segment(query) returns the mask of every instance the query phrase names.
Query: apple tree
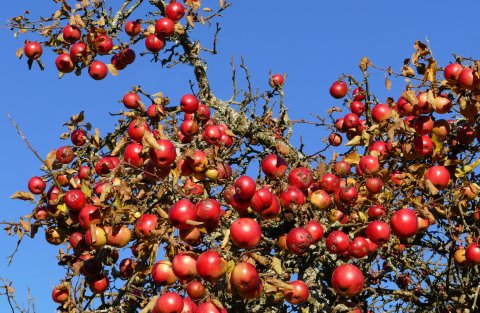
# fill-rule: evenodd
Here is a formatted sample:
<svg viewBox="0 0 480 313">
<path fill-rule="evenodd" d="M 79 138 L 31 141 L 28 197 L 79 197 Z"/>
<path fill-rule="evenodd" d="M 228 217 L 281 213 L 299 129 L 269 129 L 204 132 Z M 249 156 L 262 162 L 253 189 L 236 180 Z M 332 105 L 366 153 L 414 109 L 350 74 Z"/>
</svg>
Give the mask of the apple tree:
<svg viewBox="0 0 480 313">
<path fill-rule="evenodd" d="M 116 125 L 106 135 L 87 122 L 84 112 L 71 117 L 66 124 L 65 145 L 55 148 L 44 158 L 38 155 L 43 167 L 25 184 L 29 191 L 16 192 L 12 197 L 35 203 L 32 213 L 6 225 L 5 231 L 12 236 L 28 237 L 60 247 L 57 263 L 66 275 L 52 290 L 52 300 L 58 303 L 58 312 L 345 312 L 478 312 L 480 246 L 478 242 L 480 217 L 476 166 L 480 163 L 479 144 L 480 62 L 456 55 L 450 64 L 438 65 L 428 45 L 415 41 L 413 53 L 399 70 L 379 66 L 364 56 L 359 62 L 360 77 L 344 74 L 334 80 L 329 91 L 337 103 L 313 121 L 290 121 L 282 87 L 289 82 L 283 74 L 271 74 L 270 89 L 258 93 L 251 84 L 249 70 L 242 62 L 248 89 L 237 89 L 234 65 L 233 74 L 234 93 L 230 99 L 220 99 L 211 87 L 204 54 L 215 54 L 221 12 L 230 9 L 231 3 L 221 0 L 214 4 L 203 1 L 124 0 L 111 10 L 106 1 L 94 0 L 71 1 L 55 0 L 59 9 L 47 17 L 31 20 L 28 14 L 11 18 L 8 25 L 15 35 L 27 37 L 25 44 L 17 53 L 32 69 L 43 68 L 42 53 L 57 54 L 55 66 L 62 75 L 89 75 L 95 80 L 112 79 L 127 66 L 133 67 L 143 56 L 161 64 L 164 71 L 178 63 L 188 64 L 195 78 L 178 103 L 170 103 L 169 95 L 135 86 L 124 91 Z M 314 154 L 308 154 L 292 140 L 299 123 L 330 132 Z M 393 80 L 405 82 L 404 91 L 395 99 L 380 96 Z M 212 31 L 213 47 L 192 39 L 191 35 L 204 26 Z M 371 83 L 371 72 L 385 73 L 385 87 Z M 34 153 L 19 125 L 12 121 L 20 135 Z M 334 155 L 324 153 L 330 147 L 337 149 Z"/>
</svg>

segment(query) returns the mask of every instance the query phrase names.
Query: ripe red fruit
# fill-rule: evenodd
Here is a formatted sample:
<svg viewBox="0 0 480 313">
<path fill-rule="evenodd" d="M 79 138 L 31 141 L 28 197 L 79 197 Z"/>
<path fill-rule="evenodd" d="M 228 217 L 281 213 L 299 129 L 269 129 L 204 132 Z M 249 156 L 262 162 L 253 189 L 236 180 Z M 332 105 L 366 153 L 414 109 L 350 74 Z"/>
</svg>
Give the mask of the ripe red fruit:
<svg viewBox="0 0 480 313">
<path fill-rule="evenodd" d="M 24 52 L 27 58 L 34 60 L 39 59 L 43 52 L 43 48 L 42 47 L 39 43 L 35 42 L 27 42 L 24 47 Z"/>
<path fill-rule="evenodd" d="M 122 102 L 126 108 L 133 109 L 137 108 L 139 106 L 140 98 L 138 94 L 134 92 L 129 92 L 124 95 L 122 99 Z"/>
<path fill-rule="evenodd" d="M 196 96 L 195 96 L 191 94 L 186 94 L 181 98 L 180 103 L 181 110 L 187 114 L 195 114 L 199 106 L 199 102 Z"/>
<path fill-rule="evenodd" d="M 196 210 L 197 220 L 206 224 L 206 226 L 210 226 L 217 225 L 221 214 L 221 209 L 220 205 L 218 201 L 214 199 L 205 199 L 197 202 L 196 206 Z"/>
<path fill-rule="evenodd" d="M 326 243 L 327 249 L 332 253 L 338 254 L 342 254 L 348 251 L 349 246 L 350 242 L 348 235 L 341 231 L 335 230 L 327 236 Z"/>
<path fill-rule="evenodd" d="M 383 186 L 383 180 L 377 177 L 370 177 L 365 180 L 365 185 L 368 191 L 373 194 L 376 194 L 380 192 Z"/>
<path fill-rule="evenodd" d="M 120 160 L 116 157 L 115 157 L 106 156 L 97 161 L 97 162 L 95 166 L 95 170 L 97 174 L 102 176 L 107 175 L 113 170 L 120 164 Z"/>
<path fill-rule="evenodd" d="M 66 192 L 64 198 L 65 203 L 70 210 L 78 212 L 79 211 L 85 206 L 86 202 L 86 198 L 84 194 L 81 190 L 75 189 Z"/>
<path fill-rule="evenodd" d="M 341 202 L 348 204 L 353 204 L 357 201 L 358 197 L 358 189 L 354 186 L 349 186 L 347 187 L 341 187 L 339 191 L 338 196 Z"/>
<path fill-rule="evenodd" d="M 464 68 L 460 73 L 458 77 L 458 81 L 463 88 L 470 89 L 475 89 L 479 84 L 480 83 L 473 73 L 473 69 L 469 68 Z"/>
<path fill-rule="evenodd" d="M 425 178 L 431 182 L 435 187 L 439 189 L 443 189 L 446 188 L 450 180 L 450 174 L 447 168 L 443 166 L 433 166 L 429 168 L 428 168 L 425 173 Z"/>
<path fill-rule="evenodd" d="M 254 219 L 248 218 L 239 218 L 231 224 L 230 231 L 230 237 L 233 243 L 238 247 L 244 249 L 251 249 L 257 246 L 261 239 L 262 232 L 259 224 Z"/>
<path fill-rule="evenodd" d="M 237 291 L 242 292 L 248 292 L 253 290 L 257 288 L 261 281 L 256 268 L 252 264 L 245 262 L 240 263 L 236 264 L 231 274 L 231 281 L 232 285 Z"/>
<path fill-rule="evenodd" d="M 70 43 L 74 43 L 80 39 L 81 35 L 81 31 L 77 26 L 73 25 L 67 25 L 63 30 L 63 38 L 66 42 Z"/>
<path fill-rule="evenodd" d="M 257 190 L 251 200 L 250 204 L 252 209 L 257 212 L 260 212 L 270 207 L 272 203 L 274 195 L 271 193 L 269 189 L 264 187 Z"/>
<path fill-rule="evenodd" d="M 141 29 L 141 25 L 139 22 L 135 21 L 129 21 L 125 24 L 124 28 L 125 32 L 130 36 L 132 37 L 136 36 L 140 33 Z"/>
<path fill-rule="evenodd" d="M 382 221 L 371 221 L 367 226 L 365 230 L 365 234 L 368 238 L 369 239 L 376 244 L 382 244 L 388 241 L 390 237 L 391 230 L 388 224 Z"/>
<path fill-rule="evenodd" d="M 214 282 L 219 280 L 226 273 L 227 269 L 227 262 L 221 257 L 219 253 L 213 250 L 207 250 L 198 256 L 196 263 L 196 270 L 199 276 L 206 281 L 210 282 Z"/>
<path fill-rule="evenodd" d="M 345 115 L 343 119 L 343 127 L 345 127 L 347 129 L 356 128 L 359 124 L 360 122 L 359 117 L 357 114 L 353 113 L 349 113 Z"/>
<path fill-rule="evenodd" d="M 288 186 L 287 189 L 282 192 L 280 196 L 280 202 L 282 207 L 286 210 L 293 211 L 298 207 L 304 204 L 305 204 L 305 197 L 302 192 L 298 187 L 292 186 Z"/>
<path fill-rule="evenodd" d="M 406 208 L 397 211 L 393 214 L 390 221 L 390 225 L 393 232 L 395 234 L 399 237 L 403 238 L 407 238 L 416 235 L 418 228 L 418 219 L 414 211 Z"/>
<path fill-rule="evenodd" d="M 83 146 L 86 142 L 86 134 L 84 130 L 80 129 L 75 129 L 71 134 L 71 139 L 72 143 L 76 146 Z"/>
<path fill-rule="evenodd" d="M 254 195 L 256 191 L 256 184 L 254 180 L 248 176 L 244 175 L 236 179 L 235 183 L 234 184 L 235 188 L 235 192 L 240 198 L 245 200 L 247 199 L 251 199 Z"/>
<path fill-rule="evenodd" d="M 135 232 L 138 237 L 143 238 L 150 238 L 154 236 L 155 235 L 151 232 L 156 229 L 158 219 L 156 215 L 152 214 L 142 214 L 137 220 L 134 227 Z"/>
<path fill-rule="evenodd" d="M 366 108 L 365 104 L 359 101 L 353 101 L 350 105 L 350 109 L 352 112 L 353 113 L 359 116 L 363 114 L 365 112 Z"/>
<path fill-rule="evenodd" d="M 318 209 L 323 210 L 329 207 L 332 201 L 332 200 L 329 194 L 325 191 L 320 189 L 321 190 L 315 190 L 310 196 L 310 202 L 314 207 Z M 301 194 L 301 197 L 303 197 L 303 194 Z"/>
<path fill-rule="evenodd" d="M 413 144 L 413 148 L 415 152 L 418 156 L 425 157 L 430 155 L 433 151 L 434 145 L 430 137 L 426 135 L 422 135 L 424 136 L 419 136 L 414 139 Z"/>
<path fill-rule="evenodd" d="M 413 123 L 413 127 L 418 134 L 422 135 L 426 135 L 430 134 L 434 126 L 434 122 L 432 118 L 429 116 L 420 116 L 416 118 L 415 119 Z"/>
<path fill-rule="evenodd" d="M 71 58 L 69 53 L 61 53 L 56 59 L 55 64 L 59 72 L 65 73 L 69 73 L 73 71 L 74 69 L 74 64 Z"/>
<path fill-rule="evenodd" d="M 348 91 L 348 87 L 346 83 L 342 81 L 335 81 L 331 86 L 329 90 L 331 96 L 337 99 L 341 99 L 341 98 L 345 97 Z"/>
<path fill-rule="evenodd" d="M 222 137 L 222 133 L 220 129 L 217 125 L 210 125 L 205 127 L 203 132 L 202 135 L 204 141 L 211 145 L 219 145 Z"/>
<path fill-rule="evenodd" d="M 258 212 L 260 218 L 263 219 L 273 219 L 277 217 L 280 213 L 280 202 L 277 196 L 275 195 L 274 194 L 272 204 L 266 209 L 260 212 Z"/>
<path fill-rule="evenodd" d="M 44 191 L 46 187 L 46 183 L 39 177 L 37 176 L 33 176 L 28 182 L 28 188 L 31 193 L 36 194 L 40 194 Z"/>
<path fill-rule="evenodd" d="M 311 220 L 305 224 L 304 227 L 310 234 L 312 238 L 312 243 L 316 243 L 317 242 L 323 237 L 324 233 L 323 225 L 319 222 L 315 220 Z"/>
<path fill-rule="evenodd" d="M 210 110 L 208 106 L 204 104 L 199 104 L 197 111 L 195 114 L 195 116 L 198 120 L 203 121 L 207 121 L 210 117 Z"/>
<path fill-rule="evenodd" d="M 196 280 L 189 282 L 186 288 L 186 291 L 189 297 L 194 300 L 201 299 L 203 298 L 206 293 L 206 289 L 204 284 L 199 281 Z"/>
<path fill-rule="evenodd" d="M 262 160 L 261 165 L 262 170 L 268 178 L 272 180 L 276 180 L 280 179 L 284 176 L 288 166 L 284 159 L 282 157 L 275 154 L 269 154 Z"/>
<path fill-rule="evenodd" d="M 176 2 L 173 2 L 166 6 L 165 13 L 167 17 L 175 22 L 179 20 L 183 17 L 185 13 L 185 9 L 184 8 L 180 3 Z"/>
<path fill-rule="evenodd" d="M 175 29 L 175 25 L 174 21 L 169 18 L 164 17 L 164 18 L 159 19 L 155 24 L 155 31 L 158 36 L 166 38 L 172 36 L 174 33 Z"/>
<path fill-rule="evenodd" d="M 372 110 L 372 116 L 373 120 L 377 123 L 380 123 L 389 119 L 391 115 L 391 108 L 386 104 L 380 104 L 382 103 L 375 105 Z"/>
<path fill-rule="evenodd" d="M 342 142 L 342 137 L 338 134 L 334 132 L 333 132 L 329 135 L 328 140 L 330 145 L 335 146 L 339 146 Z"/>
<path fill-rule="evenodd" d="M 313 174 L 311 170 L 305 167 L 299 167 L 294 169 L 290 172 L 290 173 L 288 177 L 288 181 L 290 185 L 295 186 L 302 190 L 306 190 L 307 189 L 312 185 L 313 181 Z"/>
<path fill-rule="evenodd" d="M 386 214 L 385 208 L 381 205 L 374 205 L 368 208 L 368 216 L 373 219 L 377 219 Z"/>
<path fill-rule="evenodd" d="M 105 78 L 107 76 L 108 72 L 108 67 L 103 62 L 99 61 L 95 61 L 90 64 L 89 69 L 89 74 L 93 79 L 97 80 L 101 80 Z"/>
<path fill-rule="evenodd" d="M 145 47 L 150 51 L 154 53 L 157 53 L 162 50 L 165 44 L 163 39 L 154 34 L 150 34 L 152 35 L 147 36 L 145 40 Z"/>
<path fill-rule="evenodd" d="M 192 310 L 192 313 L 223 313 L 223 311 L 221 311 L 211 302 L 203 302 L 198 306 L 194 312 Z M 189 313 L 187 312 L 182 312 L 185 313 Z"/>
<path fill-rule="evenodd" d="M 363 274 L 359 268 L 354 265 L 348 264 L 342 264 L 335 269 L 332 275 L 331 283 L 336 293 L 342 296 L 347 297 L 351 297 L 355 296 L 361 292 L 364 286 L 364 278 Z"/>
<path fill-rule="evenodd" d="M 291 304 L 300 304 L 304 302 L 309 298 L 310 294 L 308 285 L 304 282 L 299 280 L 295 281 L 293 281 L 288 284 L 291 286 L 291 289 L 285 288 L 284 291 L 284 296 L 286 301 Z"/>
<path fill-rule="evenodd" d="M 195 205 L 191 201 L 187 199 L 183 199 L 178 201 L 170 208 L 169 213 L 169 218 L 171 225 L 179 229 L 188 229 L 194 227 L 186 222 L 190 221 L 196 221 L 197 217 L 197 209 Z"/>
<path fill-rule="evenodd" d="M 83 59 L 87 57 L 87 46 L 82 42 L 78 42 L 74 44 L 73 44 L 70 50 L 70 56 L 72 61 L 75 62 L 79 62 L 83 60 Z"/>
<path fill-rule="evenodd" d="M 183 299 L 181 296 L 174 292 L 169 292 L 162 294 L 157 300 L 155 308 L 156 308 L 157 313 L 180 313 L 183 311 L 184 303 Z"/>
<path fill-rule="evenodd" d="M 153 163 L 157 166 L 165 167 L 171 165 L 175 160 L 177 155 L 175 147 L 171 141 L 164 139 L 157 140 L 158 146 L 157 148 L 150 148 L 149 153 L 150 158 Z"/>
<path fill-rule="evenodd" d="M 113 43 L 112 38 L 107 35 L 99 35 L 94 39 L 94 43 L 96 50 L 99 54 L 107 54 L 111 51 L 113 47 Z"/>
<path fill-rule="evenodd" d="M 80 226 L 84 229 L 89 229 L 91 225 L 95 225 L 99 223 L 101 219 L 101 214 L 99 208 L 95 206 L 89 205 L 85 205 L 80 211 L 78 215 L 78 219 Z"/>
<path fill-rule="evenodd" d="M 196 261 L 197 257 L 195 253 L 191 252 L 181 252 L 175 256 L 172 262 L 172 268 L 174 273 L 180 280 L 185 281 L 189 281 L 193 279 L 197 276 L 197 270 Z"/>
<path fill-rule="evenodd" d="M 463 69 L 463 67 L 461 64 L 457 63 L 452 63 L 448 65 L 447 65 L 444 70 L 444 75 L 445 79 L 451 82 L 455 82 L 458 80 L 460 73 Z"/>
<path fill-rule="evenodd" d="M 333 193 L 339 189 L 340 185 L 340 179 L 335 175 L 331 173 L 327 173 L 322 176 L 322 177 L 320 181 L 320 188 L 324 190 L 329 193 Z"/>
<path fill-rule="evenodd" d="M 70 295 L 70 291 L 67 284 L 61 284 L 59 285 L 54 287 L 52 291 L 52 300 L 57 303 L 64 303 L 68 300 Z"/>
<path fill-rule="evenodd" d="M 127 131 L 129 136 L 134 140 L 138 142 L 142 142 L 142 139 L 146 131 L 150 131 L 148 124 L 143 120 L 138 118 L 136 118 L 130 122 L 129 126 Z"/>
<path fill-rule="evenodd" d="M 272 88 L 278 88 L 283 86 L 284 82 L 284 76 L 280 74 L 275 74 L 271 76 L 270 79 L 269 83 Z"/>
<path fill-rule="evenodd" d="M 363 101 L 365 98 L 365 94 L 364 90 L 360 87 L 358 87 L 353 90 L 352 95 L 355 101 Z"/>
<path fill-rule="evenodd" d="M 152 278 L 157 285 L 170 285 L 174 284 L 177 280 L 178 279 L 176 275 L 175 275 L 173 271 L 171 262 L 167 260 L 163 260 L 155 263 L 153 267 L 151 272 Z"/>
<path fill-rule="evenodd" d="M 309 248 L 309 246 L 313 243 L 313 239 L 310 233 L 304 228 L 293 228 L 288 234 L 286 240 L 288 249 L 294 253 L 298 255 L 304 254 Z"/>
<path fill-rule="evenodd" d="M 369 244 L 366 238 L 357 235 L 349 245 L 348 251 L 350 255 L 356 258 L 361 258 L 367 255 L 369 251 Z"/>
<path fill-rule="evenodd" d="M 109 285 L 109 281 L 108 276 L 104 275 L 87 279 L 87 283 L 91 291 L 95 294 L 99 294 L 103 293 L 108 289 Z"/>
<path fill-rule="evenodd" d="M 135 167 L 140 167 L 144 165 L 145 160 L 142 156 L 143 145 L 136 143 L 132 143 L 128 145 L 127 145 L 125 149 L 124 156 L 124 161 L 131 165 Z"/>
<path fill-rule="evenodd" d="M 476 243 L 473 243 L 469 245 L 466 250 L 465 255 L 467 261 L 477 265 L 480 264 L 480 245 Z"/>
<path fill-rule="evenodd" d="M 69 163 L 74 159 L 75 155 L 71 147 L 67 146 L 62 146 L 56 150 L 56 160 L 61 163 L 63 164 L 67 164 Z"/>
<path fill-rule="evenodd" d="M 368 174 L 372 175 L 377 173 L 380 169 L 380 166 L 378 158 L 374 156 L 368 155 L 361 157 L 358 166 L 360 170 L 360 174 Z"/>
<path fill-rule="evenodd" d="M 114 225 L 108 228 L 107 229 L 107 240 L 108 244 L 119 248 L 124 247 L 130 242 L 132 235 L 132 234 L 129 228 L 125 225 Z"/>
</svg>

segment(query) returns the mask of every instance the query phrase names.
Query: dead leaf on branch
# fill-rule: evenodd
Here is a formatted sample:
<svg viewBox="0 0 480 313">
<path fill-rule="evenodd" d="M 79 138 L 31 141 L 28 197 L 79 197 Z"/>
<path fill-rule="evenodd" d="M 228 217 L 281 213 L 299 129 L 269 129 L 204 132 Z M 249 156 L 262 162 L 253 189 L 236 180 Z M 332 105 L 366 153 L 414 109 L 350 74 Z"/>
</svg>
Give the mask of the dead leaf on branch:
<svg viewBox="0 0 480 313">
<path fill-rule="evenodd" d="M 366 71 L 368 67 L 372 65 L 371 61 L 366 57 L 362 57 L 360 62 L 359 66 L 362 71 Z"/>
<path fill-rule="evenodd" d="M 402 93 L 402 98 L 404 98 L 409 103 L 413 105 L 417 105 L 418 103 L 418 99 L 416 95 L 415 91 L 411 90 L 407 91 L 405 89 Z"/>
<path fill-rule="evenodd" d="M 386 75 L 385 80 L 385 85 L 388 92 L 391 88 L 391 82 L 390 80 Z"/>
<path fill-rule="evenodd" d="M 19 191 L 20 192 L 15 192 L 12 196 L 11 194 L 11 199 L 17 199 L 27 201 L 34 201 L 34 196 L 33 194 L 29 192 L 25 192 Z"/>
<path fill-rule="evenodd" d="M 425 57 L 430 54 L 430 49 L 429 51 L 428 46 L 420 41 L 416 41 L 414 44 L 414 47 L 415 51 L 411 59 L 413 64 L 416 66 L 418 65 L 418 61 L 422 58 L 426 58 Z"/>
</svg>

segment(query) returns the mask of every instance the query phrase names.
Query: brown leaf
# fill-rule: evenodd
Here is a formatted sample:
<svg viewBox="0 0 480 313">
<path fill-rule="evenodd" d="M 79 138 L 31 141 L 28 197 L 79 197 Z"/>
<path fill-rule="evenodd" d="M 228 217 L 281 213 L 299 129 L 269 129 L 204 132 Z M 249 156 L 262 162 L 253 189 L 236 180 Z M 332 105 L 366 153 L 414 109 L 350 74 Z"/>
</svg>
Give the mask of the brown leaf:
<svg viewBox="0 0 480 313">
<path fill-rule="evenodd" d="M 18 48 L 16 52 L 16 56 L 20 59 L 21 59 L 24 53 L 24 52 L 23 48 Z"/>
<path fill-rule="evenodd" d="M 431 59 L 428 59 L 429 63 L 426 69 L 423 79 L 425 81 L 436 82 L 436 76 L 437 64 L 435 60 Z"/>
<path fill-rule="evenodd" d="M 206 7 L 202 9 L 204 10 L 202 11 L 206 12 L 210 12 L 213 10 L 207 7 Z"/>
<path fill-rule="evenodd" d="M 21 221 L 19 221 L 21 225 L 25 232 L 29 232 L 31 228 L 30 225 L 30 223 L 22 219 L 19 220 Z"/>
<path fill-rule="evenodd" d="M 385 80 L 385 85 L 388 92 L 391 88 L 391 82 L 390 80 L 386 75 Z"/>
<path fill-rule="evenodd" d="M 103 16 L 97 21 L 97 23 L 99 27 L 103 27 L 105 24 L 105 20 Z"/>
<path fill-rule="evenodd" d="M 357 135 L 355 136 L 351 139 L 351 140 L 346 143 L 345 142 L 345 146 L 356 146 L 361 144 L 363 140 L 362 137 L 363 136 Z"/>
<path fill-rule="evenodd" d="M 32 201 L 34 200 L 34 196 L 33 194 L 29 192 L 25 192 L 19 191 L 20 192 L 15 192 L 12 196 L 11 194 L 11 199 L 16 199 L 28 201 Z"/>
<path fill-rule="evenodd" d="M 342 112 L 341 108 L 337 107 L 332 107 L 326 111 L 328 112 L 326 113 L 330 114 L 334 112 Z"/>
<path fill-rule="evenodd" d="M 419 41 L 417 41 L 414 43 L 414 47 L 415 51 L 413 55 L 412 56 L 412 64 L 417 65 L 420 58 L 423 58 L 429 54 L 430 54 L 430 50 L 429 52 L 427 45 Z"/>
<path fill-rule="evenodd" d="M 409 103 L 413 105 L 417 105 L 418 103 L 418 99 L 416 95 L 415 91 L 411 90 L 407 91 L 405 89 L 402 93 L 402 98 L 404 98 Z"/>
<path fill-rule="evenodd" d="M 282 275 L 283 273 L 282 264 L 281 260 L 273 256 L 271 265 L 272 269 L 279 275 Z"/>
<path fill-rule="evenodd" d="M 426 179 L 425 182 L 426 187 L 427 187 L 432 195 L 436 195 L 440 192 L 439 191 L 433 184 L 430 180 Z"/>
<path fill-rule="evenodd" d="M 358 165 L 361 157 L 361 155 L 357 153 L 352 151 L 353 152 L 348 153 L 343 159 L 343 160 L 351 165 Z"/>
</svg>

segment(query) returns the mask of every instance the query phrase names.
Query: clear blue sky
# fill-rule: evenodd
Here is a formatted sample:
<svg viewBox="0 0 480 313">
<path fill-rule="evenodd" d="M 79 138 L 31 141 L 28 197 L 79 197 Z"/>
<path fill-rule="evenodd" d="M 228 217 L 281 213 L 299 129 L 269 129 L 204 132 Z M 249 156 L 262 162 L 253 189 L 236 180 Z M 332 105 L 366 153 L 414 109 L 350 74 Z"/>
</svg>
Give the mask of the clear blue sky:
<svg viewBox="0 0 480 313">
<path fill-rule="evenodd" d="M 358 62 L 362 56 L 367 56 L 376 64 L 383 66 L 392 65 L 395 70 L 399 70 L 404 59 L 412 54 L 414 41 L 429 38 L 434 54 L 440 65 L 452 61 L 451 52 L 479 59 L 480 35 L 476 18 L 469 12 L 477 12 L 480 8 L 479 1 L 452 2 L 448 1 L 309 1 L 305 2 L 285 1 L 237 1 L 226 13 L 222 21 L 218 47 L 220 55 L 209 58 L 209 73 L 213 88 L 217 95 L 226 98 L 231 96 L 231 74 L 229 62 L 232 55 L 236 56 L 238 64 L 242 55 L 251 72 L 254 85 L 262 89 L 267 88 L 269 71 L 289 73 L 284 90 L 291 120 L 306 117 L 311 113 L 322 114 L 332 105 L 340 105 L 327 94 L 330 85 L 342 72 L 359 75 Z M 79 77 L 68 75 L 61 80 L 57 79 L 53 52 L 45 51 L 43 59 L 47 69 L 41 73 L 38 68 L 28 71 L 25 59 L 19 61 L 15 55 L 16 48 L 23 46 L 24 39 L 33 39 L 28 35 L 15 40 L 8 30 L 0 28 L 1 55 L 0 59 L 1 87 L 0 133 L 3 139 L 3 147 L 0 157 L 1 186 L 0 191 L 0 221 L 15 219 L 30 212 L 33 207 L 23 202 L 10 200 L 10 195 L 19 190 L 25 190 L 29 178 L 37 174 L 40 164 L 17 135 L 4 113 L 9 112 L 20 125 L 30 141 L 42 156 L 64 143 L 57 136 L 66 130 L 61 125 L 73 114 L 85 109 L 89 121 L 105 133 L 113 128 L 115 119 L 108 117 L 108 112 L 118 111 L 122 106 L 117 102 L 132 85 L 140 85 L 149 92 L 164 91 L 176 104 L 181 95 L 189 90 L 188 80 L 192 72 L 185 66 L 167 70 L 145 58 L 139 59 L 116 77 L 109 76 L 103 81 L 94 81 L 86 75 Z M 37 312 L 54 312 L 55 306 L 50 297 L 52 288 L 62 276 L 63 272 L 56 264 L 56 248 L 45 243 L 41 233 L 33 240 L 25 240 L 12 266 L 6 268 L 6 257 L 14 250 L 16 239 L 7 237 L 2 231 L 0 235 L 0 277 L 12 279 L 20 300 L 26 300 L 27 287 L 37 300 Z M 3 2 L 0 17 L 2 25 L 10 17 L 18 15 L 28 8 L 33 16 L 44 15 L 55 10 L 52 0 L 18 0 Z M 373 87 L 383 99 L 388 96 L 398 98 L 403 82 L 394 80 L 391 92 L 387 93 L 383 83 L 384 74 L 376 71 L 377 85 Z M 318 150 L 320 137 L 324 134 L 318 130 L 302 133 L 309 152 Z M 3 296 L 0 300 L 0 312 L 6 312 L 7 304 Z M 193 38 L 205 38 L 206 31 L 199 31 Z M 213 7 L 218 1 L 206 0 Z M 141 43 L 136 50 L 144 49 Z"/>
</svg>

